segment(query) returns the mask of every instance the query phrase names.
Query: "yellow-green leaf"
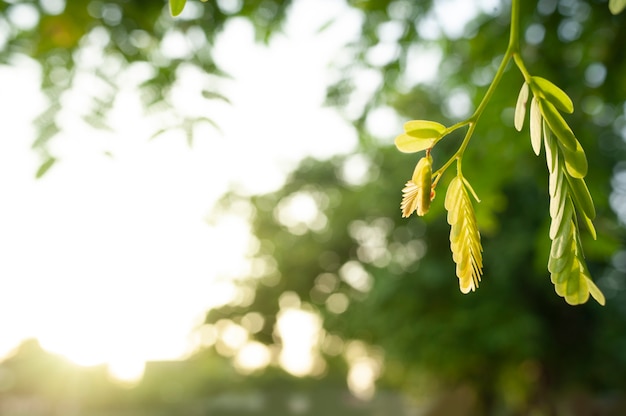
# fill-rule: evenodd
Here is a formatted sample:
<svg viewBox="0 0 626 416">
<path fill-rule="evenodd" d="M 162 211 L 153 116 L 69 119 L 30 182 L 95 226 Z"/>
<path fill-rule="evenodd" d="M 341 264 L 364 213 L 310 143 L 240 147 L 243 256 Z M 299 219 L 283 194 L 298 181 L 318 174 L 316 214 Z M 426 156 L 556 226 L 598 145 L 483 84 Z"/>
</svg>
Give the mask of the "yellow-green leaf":
<svg viewBox="0 0 626 416">
<path fill-rule="evenodd" d="M 566 287 L 565 298 L 566 302 L 571 305 L 577 305 L 585 303 L 589 298 L 589 288 L 587 283 L 587 279 L 580 272 L 572 271 L 569 276 L 566 283 Z"/>
<path fill-rule="evenodd" d="M 626 7 L 626 0 L 609 0 L 609 8 L 612 14 L 616 15 L 622 12 Z"/>
<path fill-rule="evenodd" d="M 558 146 L 553 139 L 547 124 L 544 119 L 542 131 L 544 142 L 544 146 L 546 154 L 546 160 L 549 172 L 552 174 L 556 169 L 558 165 Z"/>
<path fill-rule="evenodd" d="M 517 131 L 521 131 L 522 130 L 526 112 L 526 106 L 529 94 L 529 88 L 528 83 L 524 82 L 518 96 L 516 106 L 515 108 L 514 125 Z"/>
<path fill-rule="evenodd" d="M 423 137 L 423 133 L 418 133 L 418 131 L 423 130 L 429 130 L 437 132 L 433 137 L 439 137 L 446 130 L 445 126 L 437 122 L 426 120 L 412 120 L 404 123 L 404 129 L 407 134 L 412 135 L 420 135 L 418 137 Z"/>
<path fill-rule="evenodd" d="M 172 16 L 178 16 L 183 10 L 185 6 L 186 2 L 186 0 L 169 0 L 170 11 Z"/>
<path fill-rule="evenodd" d="M 581 217 L 592 237 L 595 241 L 597 238 L 597 236 L 595 228 L 593 224 L 592 219 L 583 214 Z"/>
<path fill-rule="evenodd" d="M 433 147 L 437 139 L 435 138 L 419 138 L 403 133 L 395 138 L 395 144 L 399 151 L 406 153 L 413 153 L 421 151 Z"/>
<path fill-rule="evenodd" d="M 536 155 L 539 155 L 541 147 L 542 135 L 541 131 L 542 123 L 542 119 L 541 112 L 538 105 L 538 100 L 534 96 L 531 102 L 530 113 L 530 131 L 531 143 L 533 150 Z"/>
<path fill-rule="evenodd" d="M 596 213 L 594 203 L 584 179 L 580 178 L 570 177 L 568 175 L 567 179 L 571 193 L 576 207 L 590 219 L 595 219 Z"/>
<path fill-rule="evenodd" d="M 541 113 L 552 131 L 562 145 L 572 150 L 576 150 L 576 137 L 566 122 L 554 106 L 548 101 L 542 99 L 538 101 Z"/>
<path fill-rule="evenodd" d="M 572 259 L 574 258 L 574 254 L 571 251 L 565 255 L 561 257 L 554 257 L 550 256 L 548 264 L 548 269 L 552 275 L 551 277 L 552 283 L 556 284 L 558 280 L 557 274 L 561 273 L 567 265 L 571 266 Z"/>
<path fill-rule="evenodd" d="M 449 185 L 444 204 L 448 212 L 448 221 L 451 226 L 450 237 L 450 245 L 456 266 L 456 274 L 459 280 L 460 291 L 465 294 L 476 289 L 481 278 L 482 272 L 482 249 L 480 241 L 480 234 L 477 226 L 473 208 L 466 188 L 464 184 L 464 178 L 460 175 L 455 177 Z"/>
<path fill-rule="evenodd" d="M 572 223 L 573 207 L 567 198 L 567 196 L 563 196 L 564 202 L 556 211 L 554 216 L 552 216 L 552 221 L 550 225 L 549 234 L 550 238 L 554 240 L 561 235 L 565 235 L 570 236 L 572 232 Z M 560 257 L 560 255 L 554 254 L 554 257 Z"/>
<path fill-rule="evenodd" d="M 606 302 L 604 295 L 591 279 L 587 276 L 585 276 L 586 278 L 590 294 L 600 305 L 604 306 Z"/>
<path fill-rule="evenodd" d="M 568 95 L 564 91 L 548 80 L 540 77 L 535 76 L 531 78 L 534 84 L 548 101 L 552 103 L 558 109 L 567 113 L 572 113 L 574 109 L 572 101 Z"/>
<path fill-rule="evenodd" d="M 582 147 L 579 142 L 575 138 L 575 149 L 573 150 L 565 146 L 560 146 L 563 156 L 565 164 L 566 169 L 568 174 L 575 178 L 582 178 L 587 175 L 588 168 L 588 164 L 585 153 Z"/>
</svg>

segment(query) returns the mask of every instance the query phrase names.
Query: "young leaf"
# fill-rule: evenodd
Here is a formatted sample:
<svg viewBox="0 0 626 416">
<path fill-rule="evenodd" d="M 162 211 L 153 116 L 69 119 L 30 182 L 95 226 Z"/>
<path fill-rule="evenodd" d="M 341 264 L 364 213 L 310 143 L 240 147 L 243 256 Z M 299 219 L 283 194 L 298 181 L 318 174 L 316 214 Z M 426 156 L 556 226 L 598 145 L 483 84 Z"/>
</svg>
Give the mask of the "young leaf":
<svg viewBox="0 0 626 416">
<path fill-rule="evenodd" d="M 395 138 L 395 144 L 398 150 L 404 153 L 413 153 L 417 152 L 433 147 L 437 139 L 435 138 L 417 138 L 404 133 Z"/>
<path fill-rule="evenodd" d="M 588 299 L 590 294 L 599 304 L 604 305 L 605 300 L 601 292 L 592 281 L 585 263 L 576 223 L 573 218 L 574 214 L 572 201 L 568 196 L 564 209 L 559 213 L 558 218 L 553 217 L 550 236 L 552 240 L 548 268 L 551 274 L 551 281 L 555 286 L 555 290 L 558 295 L 564 297 L 567 303 L 574 305 L 585 303 Z M 553 228 L 557 230 L 553 235 Z"/>
<path fill-rule="evenodd" d="M 526 112 L 526 106 L 529 94 L 529 90 L 528 83 L 524 82 L 518 96 L 516 106 L 515 108 L 514 125 L 517 131 L 521 131 L 522 130 Z"/>
<path fill-rule="evenodd" d="M 560 114 L 552 104 L 546 100 L 540 99 L 538 101 L 541 113 L 552 131 L 562 145 L 574 151 L 576 147 L 577 140 L 569 126 Z"/>
<path fill-rule="evenodd" d="M 544 146 L 546 154 L 546 159 L 548 170 L 551 174 L 555 171 L 558 163 L 558 146 L 552 137 L 552 136 L 546 122 L 544 120 L 542 128 L 544 142 Z"/>
<path fill-rule="evenodd" d="M 444 204 L 448 212 L 448 221 L 451 226 L 450 239 L 450 246 L 456 266 L 456 274 L 459 279 L 460 291 L 465 294 L 476 289 L 481 278 L 482 272 L 482 247 L 480 241 L 480 237 L 472 205 L 462 176 L 456 176 L 449 185 Z"/>
<path fill-rule="evenodd" d="M 430 206 L 431 198 L 432 172 L 432 157 L 428 156 L 421 159 L 416 167 L 416 172 L 413 176 L 413 181 L 421 188 L 421 193 L 417 207 L 417 215 L 422 216 L 428 212 Z"/>
<path fill-rule="evenodd" d="M 178 16 L 183 10 L 185 6 L 186 2 L 186 0 L 169 0 L 170 11 L 172 16 Z"/>
<path fill-rule="evenodd" d="M 435 143 L 439 140 L 446 129 L 442 124 L 436 122 L 425 120 L 413 120 L 404 124 L 405 133 L 402 134 L 396 137 L 395 142 L 396 146 L 401 152 L 408 153 L 418 152 L 433 147 Z"/>
<path fill-rule="evenodd" d="M 604 295 L 591 279 L 587 276 L 585 276 L 588 285 L 589 291 L 591 295 L 600 305 L 604 306 L 606 302 Z"/>
<path fill-rule="evenodd" d="M 572 101 L 568 95 L 562 90 L 550 81 L 541 77 L 533 76 L 531 79 L 534 84 L 541 92 L 545 98 L 557 108 L 560 110 L 571 114 L 574 110 Z"/>
<path fill-rule="evenodd" d="M 410 135 L 421 134 L 416 131 L 423 130 L 433 130 L 437 132 L 435 136 L 436 137 L 440 136 L 446 130 L 445 126 L 439 123 L 427 120 L 413 120 L 405 123 L 404 128 L 405 132 Z"/>
<path fill-rule="evenodd" d="M 530 131 L 531 143 L 533 150 L 536 155 L 539 155 L 541 147 L 542 135 L 541 131 L 542 123 L 542 118 L 540 110 L 538 105 L 538 101 L 536 97 L 533 97 L 531 102 L 530 113 Z"/>
<path fill-rule="evenodd" d="M 584 179 L 571 177 L 567 176 L 567 180 L 573 199 L 575 205 L 578 211 L 582 213 L 591 219 L 595 218 L 596 213 L 592 198 L 586 185 Z"/>
<path fill-rule="evenodd" d="M 616 15 L 622 12 L 626 7 L 626 0 L 609 0 L 609 8 L 612 14 Z"/>
<path fill-rule="evenodd" d="M 421 158 L 416 166 L 411 180 L 407 182 L 402 191 L 403 195 L 401 205 L 402 217 L 409 217 L 415 210 L 419 216 L 425 215 L 428 211 L 430 206 L 431 198 L 432 170 L 432 158 L 430 155 Z"/>
<path fill-rule="evenodd" d="M 582 178 L 587 175 L 588 165 L 585 153 L 581 146 L 579 142 L 575 138 L 576 149 L 572 150 L 564 146 L 559 143 L 563 156 L 565 162 L 565 166 L 567 171 L 570 176 L 577 178 Z"/>
</svg>

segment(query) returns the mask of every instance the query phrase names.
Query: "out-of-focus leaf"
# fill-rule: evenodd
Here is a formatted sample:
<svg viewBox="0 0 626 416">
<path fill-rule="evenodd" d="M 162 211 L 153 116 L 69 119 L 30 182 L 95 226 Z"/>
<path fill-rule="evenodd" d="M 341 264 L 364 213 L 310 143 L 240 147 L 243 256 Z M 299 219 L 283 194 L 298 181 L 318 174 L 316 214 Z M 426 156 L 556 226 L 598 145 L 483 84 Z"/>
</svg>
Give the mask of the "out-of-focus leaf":
<svg viewBox="0 0 626 416">
<path fill-rule="evenodd" d="M 626 0 L 609 0 L 609 8 L 612 14 L 616 15 L 622 12 L 626 7 Z"/>
<path fill-rule="evenodd" d="M 170 10 L 172 16 L 178 16 L 183 10 L 185 6 L 186 2 L 186 0 L 169 0 Z"/>
<path fill-rule="evenodd" d="M 56 158 L 49 156 L 42 164 L 37 171 L 35 177 L 38 179 L 45 175 L 48 170 L 53 166 L 56 161 Z"/>
<path fill-rule="evenodd" d="M 202 96 L 207 99 L 214 99 L 223 101 L 230 104 L 231 102 L 227 97 L 222 94 L 212 91 L 203 90 L 202 92 Z"/>
</svg>

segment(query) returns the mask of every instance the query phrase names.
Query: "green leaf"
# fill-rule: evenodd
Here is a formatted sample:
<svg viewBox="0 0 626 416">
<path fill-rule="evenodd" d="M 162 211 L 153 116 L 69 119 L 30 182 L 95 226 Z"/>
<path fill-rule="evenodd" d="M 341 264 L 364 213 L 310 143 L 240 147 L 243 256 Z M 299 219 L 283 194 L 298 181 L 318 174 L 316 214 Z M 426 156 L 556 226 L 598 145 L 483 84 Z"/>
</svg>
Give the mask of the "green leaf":
<svg viewBox="0 0 626 416">
<path fill-rule="evenodd" d="M 170 11 L 172 16 L 177 16 L 182 13 L 186 3 L 186 0 L 169 0 Z"/>
<path fill-rule="evenodd" d="M 533 150 L 536 155 L 539 155 L 541 147 L 542 135 L 541 131 L 542 123 L 542 118 L 540 110 L 538 104 L 538 100 L 534 96 L 531 102 L 530 113 L 530 131 L 531 143 Z"/>
<path fill-rule="evenodd" d="M 566 194 L 562 185 L 563 179 L 562 180 L 563 174 L 557 176 L 555 180 L 550 184 L 554 191 L 551 195 L 549 211 L 551 218 L 555 218 L 560 210 L 562 210 L 564 205 L 565 201 Z"/>
<path fill-rule="evenodd" d="M 396 147 L 402 152 L 407 153 L 413 153 L 433 147 L 436 142 L 441 138 L 446 129 L 446 127 L 439 123 L 426 120 L 413 120 L 404 124 L 405 133 L 398 136 L 395 140 Z"/>
<path fill-rule="evenodd" d="M 35 177 L 38 179 L 45 175 L 48 170 L 52 167 L 57 160 L 56 158 L 50 156 L 46 161 L 44 161 L 37 171 Z"/>
<path fill-rule="evenodd" d="M 533 76 L 531 79 L 534 84 L 540 91 L 544 97 L 558 109 L 567 113 L 572 113 L 574 109 L 572 101 L 568 95 L 562 90 L 550 81 L 541 77 Z"/>
<path fill-rule="evenodd" d="M 417 138 L 404 133 L 395 138 L 395 144 L 399 151 L 406 153 L 413 153 L 417 152 L 433 147 L 437 139 L 433 138 Z"/>
<path fill-rule="evenodd" d="M 563 147 L 559 141 L 559 144 L 564 158 L 566 170 L 568 174 L 575 178 L 583 178 L 587 173 L 588 168 L 588 164 L 585 153 L 582 147 L 579 142 L 575 138 L 576 149 L 572 150 L 564 146 Z"/>
<path fill-rule="evenodd" d="M 514 121 L 514 125 L 517 131 L 521 131 L 522 130 L 526 112 L 526 106 L 529 94 L 529 88 L 528 83 L 524 82 L 518 96 L 515 111 Z"/>
<path fill-rule="evenodd" d="M 589 298 L 589 288 L 585 276 L 581 273 L 576 273 L 574 270 L 569 276 L 567 280 L 566 285 L 565 299 L 568 304 L 573 305 L 577 305 L 585 303 Z"/>
<path fill-rule="evenodd" d="M 557 280 L 557 276 L 556 275 L 560 273 L 564 270 L 566 266 L 571 264 L 571 262 L 574 257 L 571 251 L 567 255 L 560 257 L 554 257 L 550 256 L 548 264 L 548 270 L 552 273 L 551 279 L 553 284 L 556 284 Z"/>
<path fill-rule="evenodd" d="M 446 128 L 440 123 L 428 120 L 412 120 L 404 123 L 404 129 L 406 133 L 410 133 L 411 131 L 425 129 L 430 129 L 437 130 L 440 134 L 444 132 Z"/>
<path fill-rule="evenodd" d="M 581 217 L 590 233 L 591 234 L 593 239 L 596 240 L 597 238 L 597 234 L 591 218 L 583 214 Z"/>
<path fill-rule="evenodd" d="M 558 165 L 558 146 L 555 142 L 548 127 L 544 119 L 542 131 L 544 142 L 544 146 L 546 154 L 546 160 L 548 169 L 551 174 L 554 173 Z"/>
<path fill-rule="evenodd" d="M 591 279 L 587 276 L 585 276 L 586 278 L 590 294 L 600 305 L 604 306 L 606 302 L 604 295 Z"/>
<path fill-rule="evenodd" d="M 552 131 L 562 145 L 572 150 L 575 150 L 577 141 L 572 131 L 566 122 L 554 106 L 550 102 L 541 99 L 539 102 L 539 106 L 542 114 Z"/>
<path fill-rule="evenodd" d="M 571 247 L 572 223 L 571 217 L 572 211 L 566 208 L 560 211 L 563 214 L 552 220 L 551 229 L 553 225 L 557 225 L 557 227 L 553 227 L 558 230 L 551 246 L 550 257 L 559 258 L 567 254 L 567 249 Z"/>
<path fill-rule="evenodd" d="M 574 212 L 571 202 L 567 200 L 567 196 L 565 196 L 566 201 L 563 206 L 558 213 L 553 219 L 550 226 L 550 238 L 554 240 L 554 239 L 560 235 L 567 235 L 571 237 L 572 230 L 575 226 L 572 221 L 572 217 Z"/>
<path fill-rule="evenodd" d="M 594 220 L 596 213 L 592 198 L 584 179 L 571 177 L 568 176 L 567 179 L 576 208 L 589 218 Z"/>
<path fill-rule="evenodd" d="M 626 0 L 609 0 L 609 9 L 612 14 L 616 15 L 622 12 L 626 7 Z"/>
<path fill-rule="evenodd" d="M 444 205 L 448 211 L 448 221 L 451 226 L 450 237 L 450 246 L 456 266 L 456 274 L 459 280 L 459 286 L 462 293 L 466 294 L 477 289 L 482 273 L 482 250 L 479 233 L 473 208 L 465 185 L 466 181 L 460 174 L 451 181 L 447 191 Z"/>
</svg>

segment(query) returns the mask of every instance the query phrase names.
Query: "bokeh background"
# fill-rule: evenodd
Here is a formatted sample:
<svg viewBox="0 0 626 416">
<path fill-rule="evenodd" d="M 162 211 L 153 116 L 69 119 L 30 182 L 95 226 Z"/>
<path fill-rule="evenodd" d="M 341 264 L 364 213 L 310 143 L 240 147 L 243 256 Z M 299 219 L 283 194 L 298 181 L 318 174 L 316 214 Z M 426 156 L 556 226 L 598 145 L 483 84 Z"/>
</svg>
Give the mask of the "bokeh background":
<svg viewBox="0 0 626 416">
<path fill-rule="evenodd" d="M 87 1 L 13 0 L 0 3 L 0 327 L 0 415 L 626 415 L 626 165 L 624 161 L 626 132 L 626 14 L 612 16 L 603 0 L 545 0 L 521 2 L 522 52 L 530 72 L 552 80 L 572 97 L 577 111 L 567 119 L 586 151 L 591 169 L 586 179 L 597 208 L 598 239 L 583 238 L 591 274 L 608 299 L 605 308 L 592 302 L 573 308 L 556 295 L 546 269 L 549 247 L 548 183 L 545 162 L 532 154 L 527 128 L 518 134 L 513 127 L 513 111 L 522 76 L 510 67 L 485 112 L 466 153 L 464 172 L 483 202 L 475 206 L 483 239 L 485 273 L 479 290 L 469 295 L 460 294 L 451 257 L 441 189 L 427 217 L 400 218 L 401 191 L 418 158 L 397 152 L 392 143 L 406 119 L 431 119 L 449 125 L 470 115 L 489 85 L 508 42 L 509 1 L 305 0 L 190 0 L 180 18 L 170 17 L 166 2 L 138 0 Z M 440 143 L 433 155 L 435 167 L 445 162 L 462 138 L 453 136 Z"/>
</svg>

